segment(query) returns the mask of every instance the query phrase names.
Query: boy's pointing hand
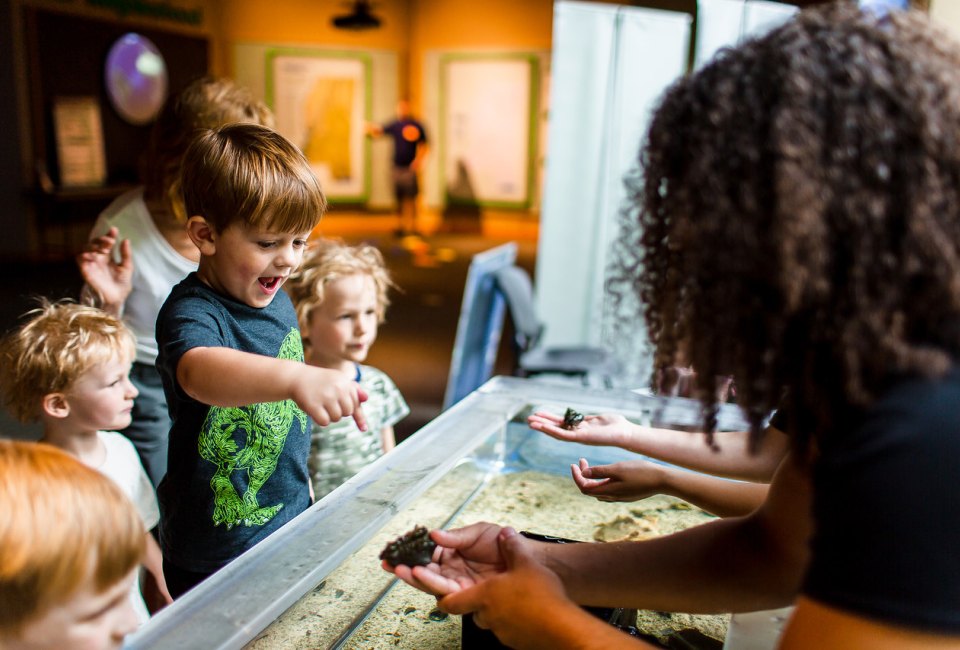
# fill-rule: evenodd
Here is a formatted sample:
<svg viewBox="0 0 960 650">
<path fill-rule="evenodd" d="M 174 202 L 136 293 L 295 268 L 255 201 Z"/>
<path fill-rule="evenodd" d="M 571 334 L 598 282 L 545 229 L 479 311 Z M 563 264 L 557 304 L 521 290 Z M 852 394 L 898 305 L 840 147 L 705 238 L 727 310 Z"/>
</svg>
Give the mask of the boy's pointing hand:
<svg viewBox="0 0 960 650">
<path fill-rule="evenodd" d="M 297 366 L 297 378 L 293 384 L 293 399 L 319 426 L 326 426 L 347 416 L 353 416 L 361 431 L 365 431 L 367 427 L 366 420 L 360 408 L 361 403 L 367 400 L 367 396 L 356 381 L 335 370 L 301 364 Z"/>
<path fill-rule="evenodd" d="M 368 396 L 364 390 L 357 385 L 357 389 L 359 401 L 353 413 L 353 417 L 359 430 L 365 432 L 368 428 L 365 416 L 360 405 L 368 399 Z"/>
</svg>

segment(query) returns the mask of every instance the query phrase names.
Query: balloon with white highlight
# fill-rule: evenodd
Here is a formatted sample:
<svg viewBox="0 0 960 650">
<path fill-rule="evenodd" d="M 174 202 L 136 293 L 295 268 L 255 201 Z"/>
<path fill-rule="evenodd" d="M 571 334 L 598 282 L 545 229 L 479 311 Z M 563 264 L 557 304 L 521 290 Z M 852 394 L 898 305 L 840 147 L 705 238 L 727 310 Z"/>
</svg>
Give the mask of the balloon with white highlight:
<svg viewBox="0 0 960 650">
<path fill-rule="evenodd" d="M 159 113 L 166 99 L 168 90 L 168 79 L 166 63 L 155 44 L 145 37 L 135 33 L 127 33 L 119 38 L 113 45 L 108 54 L 105 66 L 105 81 L 109 99 L 114 108 L 123 119 L 134 125 L 143 125 L 153 120 Z"/>
</svg>

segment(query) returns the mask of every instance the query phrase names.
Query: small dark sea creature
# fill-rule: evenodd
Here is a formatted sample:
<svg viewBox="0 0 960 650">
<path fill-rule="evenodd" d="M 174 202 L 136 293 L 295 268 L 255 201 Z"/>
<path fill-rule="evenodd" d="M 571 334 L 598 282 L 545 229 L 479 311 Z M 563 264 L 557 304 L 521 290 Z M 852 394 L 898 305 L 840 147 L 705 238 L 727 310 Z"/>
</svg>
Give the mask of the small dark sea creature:
<svg viewBox="0 0 960 650">
<path fill-rule="evenodd" d="M 405 565 L 410 567 L 426 565 L 431 562 L 436 543 L 430 539 L 428 530 L 422 526 L 417 526 L 411 531 L 399 537 L 387 545 L 380 554 L 379 558 L 385 560 L 392 566 Z"/>
<path fill-rule="evenodd" d="M 562 425 L 563 429 L 571 430 L 575 428 L 584 420 L 584 415 L 568 407 L 565 412 Z"/>
</svg>

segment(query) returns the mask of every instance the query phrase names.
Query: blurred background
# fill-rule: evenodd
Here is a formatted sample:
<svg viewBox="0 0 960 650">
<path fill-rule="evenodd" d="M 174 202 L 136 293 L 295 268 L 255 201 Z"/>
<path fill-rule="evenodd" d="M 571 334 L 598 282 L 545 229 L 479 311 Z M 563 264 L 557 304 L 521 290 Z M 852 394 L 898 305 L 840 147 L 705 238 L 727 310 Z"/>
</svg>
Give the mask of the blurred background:
<svg viewBox="0 0 960 650">
<path fill-rule="evenodd" d="M 371 242 L 382 251 L 399 287 L 368 361 L 392 376 L 413 409 L 397 430 L 402 438 L 441 412 L 467 270 L 473 255 L 508 241 L 518 243 L 517 264 L 533 276 L 537 311 L 545 324 L 545 345 L 604 345 L 626 362 L 621 384 L 640 387 L 649 368 L 635 304 L 611 305 L 604 295 L 626 193 L 622 179 L 631 170 L 651 105 L 672 80 L 708 60 L 718 49 L 786 20 L 799 7 L 816 1 L 708 0 L 642 0 L 630 3 L 514 0 L 0 0 L 0 265 L 7 280 L 0 288 L 0 327 L 7 332 L 38 297 L 77 297 L 81 281 L 73 260 L 101 209 L 137 182 L 137 164 L 152 123 L 151 106 L 205 73 L 230 77 L 248 87 L 274 110 L 279 131 L 306 149 L 332 205 L 315 235 Z M 430 147 L 421 178 L 416 236 L 400 237 L 390 175 L 392 144 L 364 137 L 364 124 L 389 122 L 402 98 L 424 124 Z M 954 34 L 960 33 L 960 1 L 919 0 L 912 2 Z M 117 46 L 131 33 L 147 44 L 136 58 L 118 65 Z M 509 319 L 495 367 L 500 374 L 514 371 Z M 3 420 L 2 433 L 30 436 L 30 429 Z"/>
</svg>

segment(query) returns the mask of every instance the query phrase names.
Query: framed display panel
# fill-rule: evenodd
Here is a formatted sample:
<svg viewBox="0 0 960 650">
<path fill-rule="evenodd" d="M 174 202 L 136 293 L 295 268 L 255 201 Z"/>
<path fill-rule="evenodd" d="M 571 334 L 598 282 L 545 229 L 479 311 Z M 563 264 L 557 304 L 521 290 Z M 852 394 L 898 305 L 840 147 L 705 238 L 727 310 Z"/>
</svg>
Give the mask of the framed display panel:
<svg viewBox="0 0 960 650">
<path fill-rule="evenodd" d="M 446 202 L 452 204 L 521 209 L 530 207 L 534 190 L 540 89 L 539 60 L 534 54 L 453 54 L 444 56 L 440 62 L 440 149 L 441 181 Z"/>
<path fill-rule="evenodd" d="M 96 98 L 92 96 L 81 97 L 58 97 L 54 99 L 53 117 L 61 186 L 68 187 L 100 186 L 104 184 L 107 178 L 101 112 Z"/>
<path fill-rule="evenodd" d="M 445 410 L 481 385 L 492 376 L 506 312 L 505 299 L 496 287 L 494 275 L 498 270 L 511 266 L 516 262 L 517 246 L 516 242 L 509 242 L 495 248 L 479 253 L 473 257 L 467 275 L 450 368 L 443 404 Z"/>
<path fill-rule="evenodd" d="M 277 130 L 302 149 L 317 176 L 328 199 L 332 202 L 365 202 L 369 196 L 370 181 L 369 162 L 370 146 L 365 134 L 365 125 L 371 114 L 370 57 L 361 53 L 320 51 L 304 49 L 272 49 L 267 51 L 266 86 L 267 100 L 274 112 Z"/>
</svg>

